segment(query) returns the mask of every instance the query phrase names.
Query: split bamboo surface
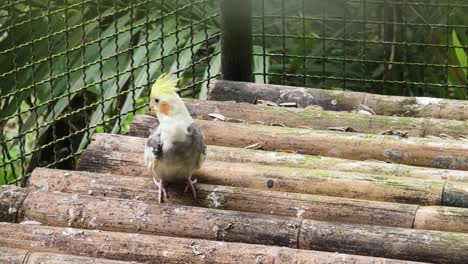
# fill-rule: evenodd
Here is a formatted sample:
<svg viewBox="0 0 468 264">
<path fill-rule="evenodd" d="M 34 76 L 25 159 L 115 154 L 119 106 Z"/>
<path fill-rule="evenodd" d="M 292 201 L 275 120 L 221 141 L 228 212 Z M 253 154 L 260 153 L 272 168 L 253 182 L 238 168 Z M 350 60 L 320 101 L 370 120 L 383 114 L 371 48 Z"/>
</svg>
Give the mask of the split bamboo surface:
<svg viewBox="0 0 468 264">
<path fill-rule="evenodd" d="M 184 238 L 114 232 L 24 224 L 0 223 L 0 246 L 13 245 L 23 249 L 68 254 L 82 255 L 127 261 L 135 261 L 152 264 L 161 263 L 181 264 L 190 263 L 262 263 L 266 264 L 287 263 L 345 263 L 366 264 L 370 263 L 383 264 L 416 263 L 416 262 L 334 253 L 269 246 L 238 243 L 212 241 L 188 238 Z M 457 258 L 452 257 L 449 259 L 439 258 L 440 262 L 446 262 Z"/>
<path fill-rule="evenodd" d="M 131 136 L 97 135 L 81 157 L 79 169 L 87 171 L 69 171 L 40 168 L 33 171 L 27 188 L 0 186 L 0 262 L 19 263 L 135 263 L 130 261 L 153 263 L 407 263 L 411 261 L 427 261 L 439 263 L 465 263 L 468 259 L 468 142 L 464 141 L 468 132 L 468 102 L 429 98 L 410 98 L 222 81 L 216 81 L 210 86 L 209 98 L 222 101 L 231 100 L 250 103 L 261 100 L 298 106 L 303 108 L 291 108 L 230 102 L 185 100 L 187 107 L 204 133 L 208 146 L 207 161 L 195 174 L 199 181 L 197 199 L 182 191 L 184 186 L 175 184 L 168 186 L 169 199 L 163 205 L 156 202 L 157 190 L 143 162 L 144 139 L 159 125 L 156 118 L 148 115 L 136 116 L 130 129 Z M 363 115 L 360 108 L 378 115 Z M 387 133 L 404 134 L 404 137 L 392 136 Z"/>
<path fill-rule="evenodd" d="M 417 118 L 393 116 L 371 115 L 344 112 L 319 110 L 312 108 L 296 108 L 261 105 L 255 105 L 247 103 L 223 102 L 206 100 L 184 99 L 184 102 L 192 116 L 201 119 L 212 119 L 211 114 L 215 113 L 221 115 L 221 119 L 230 122 L 263 123 L 267 125 L 285 126 L 292 127 L 309 127 L 317 130 L 340 129 L 372 134 L 395 133 L 399 131 L 407 136 L 415 137 L 438 136 L 443 136 L 447 135 L 456 138 L 462 135 L 468 136 L 468 122 L 455 120 L 428 118 Z"/>
<path fill-rule="evenodd" d="M 364 173 L 378 175 L 388 175 L 426 179 L 458 181 L 468 182 L 468 172 L 459 170 L 451 170 L 412 166 L 388 163 L 380 161 L 359 161 L 319 156 L 249 149 L 228 147 L 209 145 L 207 149 L 207 155 L 206 159 L 210 161 L 220 161 L 240 163 L 250 163 L 255 164 L 326 170 Z M 148 172 L 142 163 L 144 146 L 146 142 L 146 138 L 107 134 L 96 134 L 81 158 L 85 159 L 97 157 L 102 157 L 106 159 L 103 165 L 106 171 L 114 171 L 112 162 L 116 162 L 115 173 L 119 174 L 123 164 L 132 173 L 139 176 Z M 79 169 L 86 170 L 86 164 L 92 164 L 92 160 L 82 162 Z M 96 171 L 96 167 L 90 167 L 91 170 Z"/>
<path fill-rule="evenodd" d="M 274 102 L 279 104 L 293 102 L 302 107 L 306 107 L 312 105 L 320 105 L 324 110 L 344 111 L 359 110 L 363 104 L 379 115 L 390 115 L 454 119 L 464 121 L 468 120 L 468 102 L 461 100 L 454 100 L 423 97 L 408 97 L 381 95 L 358 92 L 342 91 L 307 88 L 276 85 L 239 82 L 220 80 L 214 80 L 210 84 L 208 99 L 219 101 L 231 101 L 252 103 L 257 100 L 265 100 Z"/>
<path fill-rule="evenodd" d="M 14 222 L 18 221 L 16 217 L 21 205 L 27 194 L 25 189 L 16 188 L 11 186 L 4 185 L 0 185 L 0 222 Z"/>
<path fill-rule="evenodd" d="M 468 209 L 452 207 L 434 206 L 423 206 L 351 199 L 303 194 L 256 190 L 226 186 L 218 186 L 203 184 L 197 184 L 197 200 L 193 199 L 191 195 L 183 192 L 183 186 L 168 186 L 169 198 L 167 202 L 178 205 L 197 206 L 220 209 L 289 216 L 306 219 L 347 223 L 377 225 L 410 228 L 433 230 L 461 232 L 468 232 Z M 40 191 L 75 193 L 103 197 L 130 199 L 153 202 L 157 202 L 157 189 L 150 178 L 146 177 L 124 176 L 77 171 L 69 171 L 37 168 L 33 172 L 29 180 L 28 186 L 29 190 Z"/>
<path fill-rule="evenodd" d="M 314 130 L 309 129 L 256 125 L 200 120 L 195 120 L 196 124 L 200 126 L 205 136 L 207 144 L 232 147 L 247 147 L 255 144 L 263 149 L 276 151 L 281 150 L 297 151 L 299 153 L 357 160 L 379 160 L 402 164 L 451 169 L 468 170 L 468 142 L 459 140 L 447 140 L 428 138 L 401 138 L 397 136 L 383 135 L 377 135 L 332 131 Z M 158 124 L 156 117 L 146 115 L 137 115 L 133 120 L 129 134 L 133 136 L 148 137 Z"/>
<path fill-rule="evenodd" d="M 461 263 L 468 258 L 468 234 L 464 233 L 433 231 L 364 225 L 343 224 L 288 217 L 232 211 L 153 203 L 142 201 L 88 196 L 76 194 L 56 193 L 37 191 L 28 192 L 17 213 L 17 222 L 26 219 L 36 221 L 46 225 L 66 227 L 83 228 L 174 236 L 232 242 L 238 242 L 334 252 L 411 260 Z M 0 239 L 5 239 L 1 229 L 5 225 L 0 225 Z M 15 243 L 11 241 L 7 244 L 16 247 Z M 22 234 L 14 233 L 13 235 L 17 238 Z"/>
<path fill-rule="evenodd" d="M 42 252 L 35 252 L 27 250 L 12 248 L 0 247 L 0 263 L 11 264 L 60 264 L 64 263 L 69 264 L 136 264 L 136 262 L 130 261 L 121 261 L 104 259 L 87 257 L 67 255 L 61 254 Z"/>
<path fill-rule="evenodd" d="M 334 171 L 318 170 L 314 169 L 239 163 L 206 160 L 201 169 L 194 173 L 200 183 L 279 191 L 332 196 L 381 201 L 418 204 L 423 205 L 440 205 L 462 207 L 468 207 L 468 182 L 448 182 L 444 180 L 434 180 L 405 177 Z M 97 172 L 139 176 L 150 176 L 150 172 L 145 168 L 142 153 L 128 152 L 118 152 L 118 147 L 115 152 L 110 144 L 101 148 L 91 145 L 82 155 L 78 170 Z M 93 149 L 102 149 L 94 153 Z M 450 184 L 449 188 L 443 187 Z M 103 154 L 103 150 L 108 152 Z"/>
</svg>

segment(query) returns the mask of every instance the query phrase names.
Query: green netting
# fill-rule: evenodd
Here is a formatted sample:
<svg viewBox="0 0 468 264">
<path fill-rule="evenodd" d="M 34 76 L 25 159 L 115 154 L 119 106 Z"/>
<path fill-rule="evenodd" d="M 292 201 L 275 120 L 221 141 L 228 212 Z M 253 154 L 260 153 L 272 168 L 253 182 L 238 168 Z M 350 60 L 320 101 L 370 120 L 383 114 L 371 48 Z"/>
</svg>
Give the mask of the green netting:
<svg viewBox="0 0 468 264">
<path fill-rule="evenodd" d="M 71 169 L 95 132 L 126 133 L 133 115 L 146 111 L 150 83 L 162 72 L 171 71 L 179 75 L 182 96 L 206 99 L 208 83 L 220 75 L 220 28 L 219 24 L 220 0 L 158 0 L 122 1 L 100 0 L 7 0 L 0 3 L 0 183 L 22 184 L 34 167 L 41 166 Z M 252 16 L 254 77 L 256 82 L 412 96 L 429 96 L 467 100 L 468 0 L 287 0 L 252 0 Z"/>
<path fill-rule="evenodd" d="M 468 0 L 335 0 L 254 0 L 253 24 L 255 48 L 254 55 L 259 64 L 264 63 L 254 72 L 257 82 L 279 83 L 291 85 L 343 89 L 393 95 L 438 97 L 468 100 L 467 72 L 468 24 Z"/>
<path fill-rule="evenodd" d="M 205 0 L 191 1 L 140 1 L 76 0 L 70 1 L 38 0 L 33 1 L 8 1 L 0 7 L 0 74 L 1 91 L 0 95 L 1 109 L 0 116 L 1 138 L 0 183 L 21 184 L 34 167 L 42 166 L 72 169 L 94 132 L 126 133 L 133 115 L 143 112 L 148 103 L 149 85 L 163 71 L 173 71 L 180 77 L 181 95 L 193 97 L 204 95 L 209 81 L 219 74 L 219 45 L 218 2 Z"/>
</svg>

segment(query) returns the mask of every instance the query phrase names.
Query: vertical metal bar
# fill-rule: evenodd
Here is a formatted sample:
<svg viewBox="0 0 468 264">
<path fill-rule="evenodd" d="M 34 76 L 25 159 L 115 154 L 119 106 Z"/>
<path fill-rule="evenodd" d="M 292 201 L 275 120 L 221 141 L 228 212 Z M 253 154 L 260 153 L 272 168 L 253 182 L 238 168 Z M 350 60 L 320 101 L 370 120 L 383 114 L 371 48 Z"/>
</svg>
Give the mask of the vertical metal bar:
<svg viewBox="0 0 468 264">
<path fill-rule="evenodd" d="M 404 22 L 403 27 L 403 33 L 404 53 L 404 60 L 403 79 L 404 83 L 403 90 L 400 95 L 403 96 L 407 93 L 408 89 L 407 77 L 408 75 L 408 63 L 407 65 L 408 57 L 408 50 L 407 29 L 407 24 L 408 18 L 407 18 L 405 13 L 408 8 L 409 8 L 407 0 L 403 1 L 404 6 L 403 4 L 402 18 Z"/>
<path fill-rule="evenodd" d="M 423 48 L 424 65 L 423 66 L 423 81 L 424 85 L 423 90 L 423 96 L 427 96 L 428 95 L 427 92 L 427 63 L 426 59 L 427 53 L 427 33 L 427 28 L 425 25 L 424 29 L 425 27 L 424 33 L 425 31 L 425 44 Z"/>
<path fill-rule="evenodd" d="M 448 95 L 449 81 L 449 55 L 450 35 L 450 29 L 449 25 L 450 17 L 450 11 L 451 7 L 450 4 L 451 0 L 447 0 L 446 29 L 446 35 L 445 54 L 445 92 L 444 97 L 447 98 L 449 94 Z"/>
<path fill-rule="evenodd" d="M 70 58 L 71 54 L 67 53 L 65 56 L 66 81 L 67 99 L 68 104 L 67 109 L 68 114 L 71 114 L 72 110 L 71 103 L 72 99 L 71 98 L 71 75 L 70 71 L 71 67 L 70 62 Z M 65 0 L 64 4 L 65 4 L 64 12 L 65 34 L 65 50 L 68 51 L 70 47 L 70 38 L 69 33 L 70 35 L 69 26 L 69 0 Z M 68 131 L 69 135 L 73 134 L 72 127 L 72 114 L 67 119 Z M 70 151 L 69 155 L 73 155 L 75 151 L 73 147 L 73 137 L 71 137 L 67 140 L 69 145 L 69 151 Z M 73 168 L 74 170 L 74 163 L 72 163 Z M 57 163 L 57 160 L 53 161 Z M 64 162 L 67 160 L 63 160 Z"/>
<path fill-rule="evenodd" d="M 17 61 L 16 51 L 14 50 L 12 51 L 13 57 L 13 61 L 12 61 L 15 72 L 13 76 L 13 81 L 15 91 L 18 87 Z M 12 98 L 14 99 L 10 102 L 16 101 L 16 105 L 18 113 L 17 115 L 18 117 L 18 131 L 21 131 L 21 122 L 22 124 L 21 116 L 20 112 L 21 114 L 20 104 L 18 98 Z M 14 1 L 10 0 L 10 8 L 12 24 L 13 25 L 15 24 L 16 16 L 15 4 Z M 15 163 L 10 161 L 10 165 L 13 178 L 17 179 L 19 175 L 16 172 L 14 164 Z M 11 33 L 12 47 L 16 46 L 16 44 L 14 30 L 12 30 Z M 5 151 L 9 157 L 8 158 L 8 159 L 12 159 L 9 155 L 9 150 L 6 149 Z M 20 147 L 21 162 L 23 162 L 23 158 L 22 156 L 21 149 Z M 22 143 L 22 139 L 20 135 L 19 136 L 19 141 L 21 145 Z M 8 185 L 8 180 L 6 177 L 6 182 Z"/>
<path fill-rule="evenodd" d="M 0 165 L 1 169 L 2 167 L 3 174 L 2 176 L 4 184 L 8 184 L 8 176 L 7 163 L 9 163 L 11 167 L 11 163 L 10 161 L 11 159 L 9 155 L 9 151 L 7 145 L 5 141 L 5 138 L 3 133 L 4 127 L 0 126 L 0 142 L 1 150 L 0 155 L 2 158 L 2 162 Z M 8 99 L 7 99 L 5 100 L 10 100 Z M 8 157 L 8 162 L 7 160 Z"/>
<path fill-rule="evenodd" d="M 23 120 L 21 114 L 21 108 L 22 102 L 19 97 L 13 99 L 16 101 L 16 105 L 18 113 L 17 115 L 18 119 L 18 131 L 20 155 L 20 163 L 21 165 L 19 174 L 15 174 L 15 170 L 12 170 L 14 174 L 14 178 L 16 180 L 24 176 L 26 170 L 25 165 L 26 160 L 24 155 L 25 153 L 25 133 L 23 136 L 21 132 L 23 125 Z M 18 84 L 19 84 L 18 80 L 20 77 L 18 74 L 18 60 L 16 51 L 13 51 L 13 65 L 15 72 L 14 77 L 13 75 L 15 89 L 18 89 Z M 11 6 L 12 18 L 12 24 L 14 25 L 16 21 L 16 12 L 14 4 Z M 16 37 L 13 29 L 11 32 L 11 38 L 13 42 L 13 46 L 15 46 Z"/>
<path fill-rule="evenodd" d="M 387 32 L 386 28 L 387 26 L 387 20 L 386 18 L 387 14 L 386 10 L 388 5 L 387 0 L 383 0 L 382 17 L 382 32 L 381 36 L 383 45 L 383 74 L 382 78 L 383 82 L 383 92 L 384 94 L 388 94 L 388 89 L 386 84 L 388 71 L 387 66 L 388 68 L 387 59 L 387 47 L 386 42 L 387 42 L 386 38 Z"/>
<path fill-rule="evenodd" d="M 35 116 L 36 136 L 36 143 L 35 148 L 40 147 L 40 140 L 39 142 L 40 135 L 39 128 L 40 126 L 39 121 L 39 117 L 37 105 L 39 102 L 37 95 L 37 90 L 35 72 L 35 58 L 36 46 L 33 40 L 30 47 L 31 57 L 31 75 L 33 87 L 33 100 L 31 100 L 35 108 L 33 111 L 33 115 Z M 36 167 L 38 163 L 41 159 L 41 151 L 36 151 L 38 152 L 33 154 L 30 160 L 27 172 L 28 174 Z M 30 24 L 30 30 L 29 35 L 33 38 L 34 34 L 34 30 L 32 24 Z M 29 19 L 31 20 L 33 19 L 32 10 L 30 7 L 29 14 Z"/>
<path fill-rule="evenodd" d="M 286 28 L 285 13 L 285 0 L 282 0 L 281 4 L 282 4 L 281 12 L 282 26 L 282 84 L 284 85 L 286 82 L 286 31 L 285 26 Z"/>
<path fill-rule="evenodd" d="M 165 56 L 164 57 L 165 52 L 164 45 L 165 36 L 164 25 L 164 0 L 161 0 L 160 5 L 160 18 L 161 16 L 160 22 L 161 26 L 160 27 L 161 38 L 160 47 L 161 68 L 161 72 L 164 72 L 165 66 L 164 62 Z"/>
<path fill-rule="evenodd" d="M 85 0 L 81 0 L 81 11 L 82 15 L 81 22 L 82 23 L 81 30 L 82 45 L 81 54 L 81 61 L 82 65 L 86 65 L 86 49 L 85 42 L 86 44 L 85 37 L 86 33 L 85 22 L 86 22 L 85 15 Z M 88 113 L 87 111 L 83 111 L 84 116 L 85 120 L 86 132 L 86 143 L 87 145 L 90 141 L 91 133 L 90 135 L 89 126 L 90 122 L 89 118 Z M 86 87 L 87 79 L 86 70 L 87 69 L 83 68 L 82 73 L 82 77 L 83 87 Z M 87 92 L 85 91 L 83 92 L 84 106 L 87 106 L 88 104 Z"/>
<path fill-rule="evenodd" d="M 203 21 L 204 28 L 205 42 L 205 47 L 207 52 L 206 56 L 205 61 L 207 65 L 207 69 L 206 70 L 207 74 L 206 79 L 207 83 L 207 87 L 209 87 L 210 82 L 212 78 L 211 73 L 211 69 L 210 50 L 210 44 L 208 30 L 208 26 L 207 21 L 205 18 Z M 202 9 L 203 11 L 203 17 L 206 18 L 207 16 L 207 9 L 206 2 L 208 1 L 203 1 Z"/>
<path fill-rule="evenodd" d="M 105 101 L 104 95 L 105 93 L 104 89 L 103 72 L 104 67 L 103 66 L 103 49 L 102 40 L 103 28 L 102 23 L 103 25 L 103 20 L 102 16 L 103 10 L 101 9 L 103 0 L 97 0 L 97 5 L 98 37 L 99 63 L 99 82 L 100 82 L 99 86 L 101 95 L 102 95 L 99 101 L 96 111 L 100 111 L 103 118 L 102 123 L 101 123 L 105 130 L 106 126 L 106 120 L 104 119 L 105 115 L 104 107 Z M 132 80 L 130 85 L 133 85 L 133 78 Z M 130 73 L 133 74 L 133 72 Z"/>
<path fill-rule="evenodd" d="M 307 74 L 306 67 L 307 58 L 306 60 L 307 53 L 306 48 L 306 28 L 305 9 L 305 0 L 302 0 L 302 28 L 303 46 L 303 70 L 302 68 L 303 76 L 303 87 L 307 86 L 306 85 L 306 72 Z"/>
<path fill-rule="evenodd" d="M 195 58 L 194 45 L 193 38 L 194 40 L 193 11 L 193 2 L 190 2 L 189 13 L 189 28 L 190 40 L 189 38 L 190 44 L 191 63 L 190 68 L 191 66 L 191 82 L 192 98 L 195 98 L 196 94 L 195 87 Z"/>
<path fill-rule="evenodd" d="M 253 62 L 251 24 L 251 0 L 222 0 L 221 7 L 221 49 L 222 79 L 227 80 L 251 82 L 253 81 Z"/>
<path fill-rule="evenodd" d="M 149 20 L 149 13 L 150 11 L 149 0 L 146 0 L 145 3 L 145 47 L 146 55 L 145 53 L 146 61 L 145 65 L 146 73 L 146 84 L 148 91 L 148 98 L 149 98 L 151 91 L 150 70 L 150 60 L 149 53 L 150 55 L 149 44 L 149 29 L 150 25 Z"/>
<path fill-rule="evenodd" d="M 424 37 L 423 56 L 424 60 L 423 71 L 423 79 L 424 85 L 423 92 L 423 96 L 427 96 L 427 67 L 427 54 L 428 44 L 430 41 L 428 35 L 429 37 L 430 26 L 428 25 L 424 25 Z"/>
<path fill-rule="evenodd" d="M 262 48 L 263 66 L 263 83 L 267 83 L 266 61 L 266 46 L 265 27 L 265 0 L 262 0 L 262 5 L 261 9 L 262 15 Z"/>
<path fill-rule="evenodd" d="M 133 51 L 130 55 L 131 65 L 131 74 L 130 76 L 132 100 L 132 108 L 131 113 L 136 114 L 136 95 L 135 91 L 136 87 L 135 82 L 135 59 L 134 38 L 135 34 L 134 29 L 134 20 L 136 20 L 136 16 L 134 8 L 134 2 L 130 0 L 130 31 L 131 39 L 130 44 Z"/>
<path fill-rule="evenodd" d="M 325 22 L 326 24 L 325 18 L 326 0 L 323 4 L 322 8 L 321 27 L 322 47 L 322 77 L 321 87 L 324 88 L 326 84 L 326 79 L 325 75 L 326 75 L 325 71 L 326 67 L 326 55 L 325 57 L 326 51 L 326 43 Z"/>
<path fill-rule="evenodd" d="M 113 25 L 115 34 L 116 34 L 114 38 L 115 47 L 114 52 L 115 52 L 116 70 L 116 80 L 117 90 L 120 94 L 121 89 L 120 84 L 120 73 L 119 56 L 121 55 L 117 55 L 119 52 L 119 39 L 118 18 L 117 13 L 116 11 L 113 15 L 114 22 Z M 120 97 L 121 96 L 117 95 L 116 102 L 116 113 L 121 113 L 121 102 Z M 117 126 L 118 128 L 117 133 L 121 133 L 122 127 L 122 118 L 116 118 Z M 118 8 L 118 4 L 117 1 L 113 1 L 113 7 L 117 12 Z"/>
<path fill-rule="evenodd" d="M 176 52 L 176 64 L 177 68 L 176 70 L 176 74 L 178 81 L 177 85 L 180 85 L 180 78 L 179 80 L 180 74 L 180 57 L 179 42 L 180 44 L 179 35 L 179 0 L 175 0 L 175 36 L 176 40 L 175 44 Z M 180 92 L 179 90 L 179 94 L 180 96 Z"/>
<path fill-rule="evenodd" d="M 52 25 L 53 21 L 51 17 L 52 1 L 53 0 L 48 0 L 47 3 L 47 14 L 48 20 L 47 27 L 48 53 L 49 75 L 49 87 L 48 91 L 51 96 L 51 98 L 54 98 L 54 94 L 53 89 L 54 85 L 52 77 L 54 76 L 53 71 L 53 62 L 52 55 L 53 57 L 52 44 L 52 36 L 51 38 L 52 30 Z M 55 121 L 56 116 L 55 107 L 51 107 L 52 119 L 52 138 L 54 142 L 57 140 L 57 131 Z M 52 147 L 54 162 L 58 159 L 57 154 L 56 145 L 55 143 Z"/>
<path fill-rule="evenodd" d="M 366 65 L 367 51 L 367 24 L 367 2 L 368 1 L 364 0 L 362 1 L 363 7 L 363 47 L 362 66 L 362 77 L 361 75 L 362 83 L 362 87 L 364 90 L 368 90 L 364 87 L 366 87 L 367 74 L 367 63 Z"/>
<path fill-rule="evenodd" d="M 1 165 L 3 173 L 3 180 L 4 184 L 8 184 L 8 177 L 7 162 L 8 150 L 4 141 L 3 135 L 4 134 L 0 135 L 1 143 L 0 143 L 2 148 L 1 149 L 2 163 Z M 2 129 L 1 127 L 0 129 Z"/>
<path fill-rule="evenodd" d="M 347 55 L 346 57 L 347 47 L 347 43 L 346 39 L 347 35 L 347 19 L 348 1 L 346 0 L 344 2 L 345 7 L 343 9 L 344 14 L 343 15 L 343 60 L 343 66 L 342 64 L 343 70 L 343 89 L 346 89 L 347 87 L 347 82 L 346 65 Z"/>
</svg>

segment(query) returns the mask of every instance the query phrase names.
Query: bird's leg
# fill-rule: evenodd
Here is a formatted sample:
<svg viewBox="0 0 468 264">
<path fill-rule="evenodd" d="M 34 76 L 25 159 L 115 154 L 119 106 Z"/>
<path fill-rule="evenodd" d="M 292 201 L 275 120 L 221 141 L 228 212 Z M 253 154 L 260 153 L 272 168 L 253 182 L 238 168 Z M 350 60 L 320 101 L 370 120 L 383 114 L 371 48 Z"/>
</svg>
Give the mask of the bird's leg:
<svg viewBox="0 0 468 264">
<path fill-rule="evenodd" d="M 165 189 L 165 184 L 162 179 L 159 181 L 154 178 L 154 176 L 153 175 L 153 180 L 158 189 L 158 202 L 161 203 L 162 203 L 163 199 L 163 194 L 166 200 L 168 197 L 167 193 Z"/>
<path fill-rule="evenodd" d="M 194 198 L 195 200 L 196 198 L 196 193 L 195 184 L 197 183 L 197 179 L 192 180 L 192 176 L 190 176 L 187 180 L 187 184 L 185 190 L 186 193 L 190 187 L 191 190 Z"/>
</svg>

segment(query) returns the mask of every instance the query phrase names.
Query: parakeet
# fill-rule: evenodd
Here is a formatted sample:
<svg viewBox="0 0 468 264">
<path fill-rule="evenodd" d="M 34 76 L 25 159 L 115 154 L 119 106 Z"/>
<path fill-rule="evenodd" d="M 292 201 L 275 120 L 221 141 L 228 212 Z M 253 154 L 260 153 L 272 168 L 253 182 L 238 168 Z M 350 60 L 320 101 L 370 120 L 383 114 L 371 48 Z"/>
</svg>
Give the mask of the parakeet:
<svg viewBox="0 0 468 264">
<path fill-rule="evenodd" d="M 177 80 L 171 75 L 163 74 L 156 80 L 151 89 L 150 100 L 154 102 L 154 110 L 159 121 L 159 126 L 149 137 L 145 146 L 144 155 L 145 164 L 152 174 L 154 182 L 159 190 L 158 195 L 158 200 L 160 204 L 163 200 L 163 195 L 167 200 L 167 194 L 165 187 L 167 183 L 186 181 L 187 185 L 185 189 L 186 192 L 190 188 L 195 199 L 196 199 L 196 191 L 194 185 L 197 181 L 192 179 L 192 173 L 201 167 L 204 161 L 206 153 L 206 146 L 202 132 L 199 127 L 194 124 L 193 120 L 183 102 L 177 93 Z"/>
</svg>

